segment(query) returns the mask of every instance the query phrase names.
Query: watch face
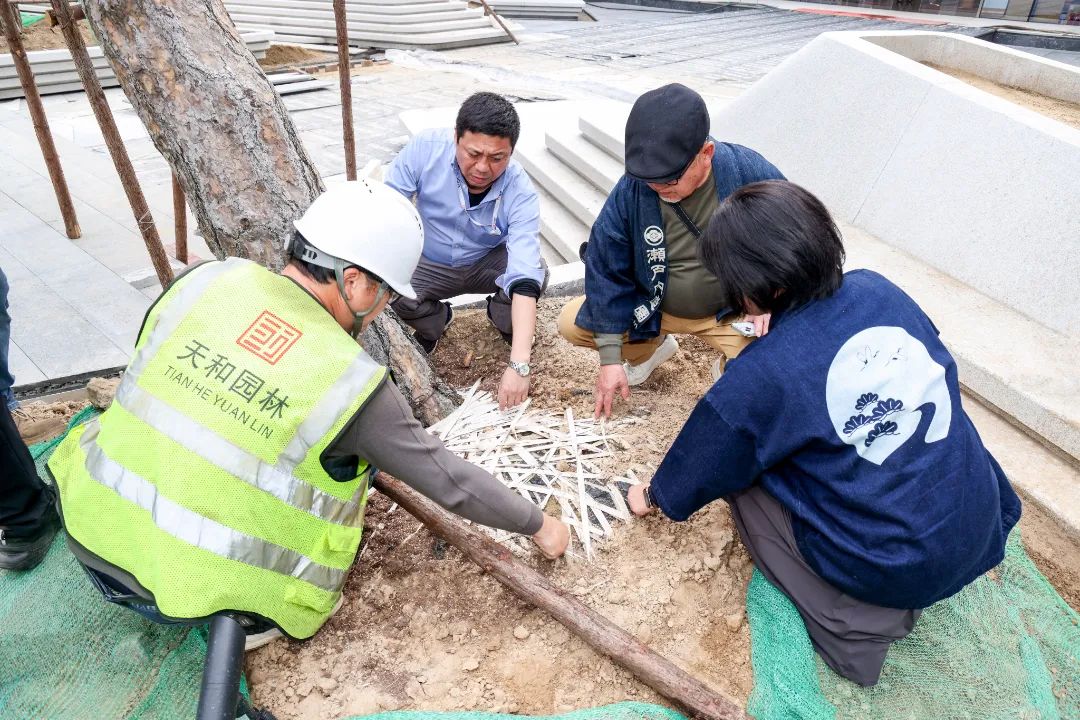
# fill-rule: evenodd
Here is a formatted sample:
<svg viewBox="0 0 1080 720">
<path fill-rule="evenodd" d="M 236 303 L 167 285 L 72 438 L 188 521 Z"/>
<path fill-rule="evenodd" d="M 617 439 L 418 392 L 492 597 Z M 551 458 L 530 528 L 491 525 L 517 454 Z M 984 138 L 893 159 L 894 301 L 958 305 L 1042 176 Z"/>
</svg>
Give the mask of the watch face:
<svg viewBox="0 0 1080 720">
<path fill-rule="evenodd" d="M 516 371 L 520 375 L 524 377 L 529 375 L 531 371 L 530 365 L 528 363 L 512 362 L 509 363 L 510 367 Z"/>
</svg>

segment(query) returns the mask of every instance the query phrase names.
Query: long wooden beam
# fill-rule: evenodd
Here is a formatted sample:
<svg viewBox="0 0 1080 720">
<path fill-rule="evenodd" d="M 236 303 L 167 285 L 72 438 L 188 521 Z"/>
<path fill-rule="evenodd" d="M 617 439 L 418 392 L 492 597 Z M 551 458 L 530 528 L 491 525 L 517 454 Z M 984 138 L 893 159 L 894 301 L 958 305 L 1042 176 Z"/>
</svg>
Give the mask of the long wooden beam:
<svg viewBox="0 0 1080 720">
<path fill-rule="evenodd" d="M 375 486 L 439 536 L 456 547 L 523 600 L 547 612 L 597 651 L 606 655 L 627 669 L 648 686 L 702 718 L 709 720 L 745 720 L 747 716 L 737 703 L 709 687 L 642 643 L 633 636 L 564 591 L 554 586 L 538 572 L 515 559 L 509 550 L 461 523 L 447 512 L 403 483 L 383 473 L 378 473 Z"/>
</svg>

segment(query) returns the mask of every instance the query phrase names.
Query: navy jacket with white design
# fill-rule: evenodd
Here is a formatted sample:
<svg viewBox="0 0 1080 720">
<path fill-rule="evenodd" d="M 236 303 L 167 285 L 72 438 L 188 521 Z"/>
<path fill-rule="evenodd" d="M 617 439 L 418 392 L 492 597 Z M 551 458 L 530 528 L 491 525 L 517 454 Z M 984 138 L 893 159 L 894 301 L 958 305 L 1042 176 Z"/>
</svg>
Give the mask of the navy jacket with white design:
<svg viewBox="0 0 1080 720">
<path fill-rule="evenodd" d="M 653 495 L 665 515 L 682 521 L 708 503 L 759 483 L 789 511 L 798 549 L 815 572 L 847 594 L 870 603 L 897 608 L 923 608 L 954 593 L 1002 561 L 1007 534 L 1020 518 L 1021 505 L 1001 468 L 986 449 L 962 406 L 955 362 L 938 337 L 937 329 L 915 302 L 884 277 L 865 269 L 846 273 L 841 287 L 833 296 L 772 317 L 770 332 L 748 346 L 700 401 L 667 454 L 652 481 Z"/>
<path fill-rule="evenodd" d="M 648 258 L 648 250 L 667 247 L 663 236 L 664 221 L 661 212 L 659 195 L 643 182 L 624 175 L 612 190 L 590 232 L 590 238 L 583 259 L 585 263 L 585 300 L 576 318 L 577 326 L 595 333 L 622 333 L 628 331 L 631 341 L 658 336 L 660 325 L 659 305 L 663 295 L 663 284 L 657 289 L 657 283 L 666 283 L 666 262 Z M 714 141 L 715 151 L 712 166 L 719 201 L 744 185 L 765 180 L 785 179 L 780 171 L 756 152 L 743 146 Z M 654 274 L 650 266 L 664 265 L 663 273 Z"/>
</svg>

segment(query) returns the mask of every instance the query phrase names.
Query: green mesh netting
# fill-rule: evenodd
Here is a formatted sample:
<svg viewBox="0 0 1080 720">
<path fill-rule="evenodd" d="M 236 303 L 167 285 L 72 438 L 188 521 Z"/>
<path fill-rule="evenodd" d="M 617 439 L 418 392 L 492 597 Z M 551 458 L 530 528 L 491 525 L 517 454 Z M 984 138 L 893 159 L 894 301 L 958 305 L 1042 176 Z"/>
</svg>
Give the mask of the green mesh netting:
<svg viewBox="0 0 1080 720">
<path fill-rule="evenodd" d="M 799 614 L 787 597 L 756 571 L 747 590 L 755 684 L 747 709 L 759 720 L 817 720 L 853 718 L 1011 720 L 1080 720 L 1080 617 L 1059 596 L 1026 555 L 1017 529 L 1010 535 L 1003 564 L 956 595 L 927 608 L 910 635 L 890 648 L 878 685 L 865 689 L 834 674 L 815 654 Z"/>
<path fill-rule="evenodd" d="M 583 709 L 559 715 L 543 716 L 527 716 L 535 720 L 687 720 L 684 716 L 669 709 L 645 703 L 633 702 L 625 702 L 616 704 L 594 708 Z M 503 714 L 483 712 L 432 712 L 410 711 L 394 711 L 372 715 L 351 717 L 343 720 L 494 720 L 500 718 L 522 717 Z"/>
<path fill-rule="evenodd" d="M 0 718 L 33 718 L 37 720 L 189 720 L 195 716 L 206 649 L 206 630 L 154 624 L 129 610 L 103 601 L 67 548 L 60 533 L 42 564 L 33 570 L 21 573 L 0 571 Z M 684 716 L 659 706 L 637 703 L 624 703 L 552 716 L 549 720 L 685 720 Z M 512 716 L 478 712 L 391 712 L 368 717 L 363 720 L 482 720 Z M 45 476 L 44 465 L 63 436 L 31 447 L 40 475 Z M 88 407 L 73 418 L 68 430 L 98 414 Z"/>
<path fill-rule="evenodd" d="M 29 572 L 0 572 L 0 676 L 0 716 L 15 718 L 53 718 L 99 720 L 103 718 L 129 718 L 133 720 L 150 720 L 194 717 L 206 648 L 206 631 L 153 624 L 130 610 L 103 601 L 65 545 L 61 532 L 41 565 Z M 63 436 L 31 447 L 40 475 L 45 478 L 44 465 Z M 97 415 L 90 406 L 71 419 L 69 429 Z"/>
</svg>

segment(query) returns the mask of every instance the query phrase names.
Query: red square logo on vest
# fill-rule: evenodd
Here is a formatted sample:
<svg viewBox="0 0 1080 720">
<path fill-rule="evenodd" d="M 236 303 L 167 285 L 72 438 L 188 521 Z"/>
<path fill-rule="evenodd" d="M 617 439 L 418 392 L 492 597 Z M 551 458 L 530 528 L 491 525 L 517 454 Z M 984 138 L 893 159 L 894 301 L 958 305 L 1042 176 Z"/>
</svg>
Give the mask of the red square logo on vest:
<svg viewBox="0 0 1080 720">
<path fill-rule="evenodd" d="M 269 311 L 263 311 L 255 321 L 237 340 L 237 344 L 261 359 L 272 365 L 276 364 L 299 339 L 303 335 L 300 331 Z"/>
</svg>

